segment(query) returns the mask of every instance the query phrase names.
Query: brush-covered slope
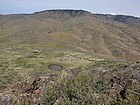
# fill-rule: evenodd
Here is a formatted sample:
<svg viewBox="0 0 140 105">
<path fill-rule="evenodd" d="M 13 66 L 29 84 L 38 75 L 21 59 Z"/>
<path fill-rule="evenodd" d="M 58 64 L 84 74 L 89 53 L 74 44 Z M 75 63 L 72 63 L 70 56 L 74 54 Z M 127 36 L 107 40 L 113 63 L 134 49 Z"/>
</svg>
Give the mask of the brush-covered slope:
<svg viewBox="0 0 140 105">
<path fill-rule="evenodd" d="M 103 18 L 107 20 L 112 20 L 116 21 L 127 24 L 127 25 L 132 26 L 136 28 L 140 28 L 140 18 L 131 16 L 120 15 L 116 15 L 104 14 L 97 14 L 97 16 L 100 16 L 98 17 Z"/>
<path fill-rule="evenodd" d="M 140 60 L 140 39 L 139 22 L 134 22 L 132 18 L 132 21 L 128 18 L 131 22 L 123 22 L 126 20 L 127 16 L 126 15 L 125 19 L 121 16 L 119 20 L 117 19 L 108 18 L 108 16 L 96 15 L 86 11 L 80 10 L 45 10 L 47 11 L 37 12 L 32 14 L 26 15 L 28 14 L 16 15 L 0 15 L 0 43 L 2 46 L 9 45 L 23 45 L 27 44 L 40 46 L 44 46 L 48 48 L 53 48 L 72 49 L 78 51 L 82 51 L 91 52 L 97 56 L 101 56 L 107 58 L 130 60 L 133 61 Z M 136 21 L 139 21 L 139 18 L 135 18 Z"/>
</svg>

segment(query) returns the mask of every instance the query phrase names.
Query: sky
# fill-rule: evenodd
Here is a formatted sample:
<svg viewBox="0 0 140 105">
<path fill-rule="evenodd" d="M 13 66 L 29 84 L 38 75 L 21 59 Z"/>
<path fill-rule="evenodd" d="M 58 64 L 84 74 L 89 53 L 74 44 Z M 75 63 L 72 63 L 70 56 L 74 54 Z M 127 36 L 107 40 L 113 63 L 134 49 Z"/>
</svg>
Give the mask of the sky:
<svg viewBox="0 0 140 105">
<path fill-rule="evenodd" d="M 60 9 L 71 9 L 80 10 L 78 9 L 86 10 L 93 13 L 100 13 L 107 14 L 105 13 L 112 14 L 118 14 L 131 15 L 135 16 L 140 17 L 140 0 L 0 0 L 0 14 L 14 14 L 29 13 L 38 12 L 43 10 Z"/>
</svg>

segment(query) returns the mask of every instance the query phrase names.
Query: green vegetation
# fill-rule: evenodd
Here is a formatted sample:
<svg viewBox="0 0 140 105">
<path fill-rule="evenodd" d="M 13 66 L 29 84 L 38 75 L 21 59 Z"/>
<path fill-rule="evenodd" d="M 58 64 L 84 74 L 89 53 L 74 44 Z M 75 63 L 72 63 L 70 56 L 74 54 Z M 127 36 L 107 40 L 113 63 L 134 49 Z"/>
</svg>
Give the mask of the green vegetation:
<svg viewBox="0 0 140 105">
<path fill-rule="evenodd" d="M 128 91 L 128 94 L 126 99 L 121 98 L 121 95 L 116 93 L 112 92 L 112 89 L 110 87 L 110 82 L 109 77 L 106 77 L 102 75 L 96 75 L 96 72 L 92 71 L 85 71 L 83 72 L 82 72 L 76 76 L 69 77 L 61 81 L 60 81 L 54 85 L 47 88 L 46 87 L 46 92 L 43 97 L 43 103 L 46 104 L 51 105 L 55 103 L 56 103 L 59 105 L 66 105 L 64 104 L 73 105 L 78 105 L 76 104 L 85 105 L 110 105 L 108 104 L 116 105 L 120 105 L 124 104 L 129 105 L 138 105 L 139 103 L 140 98 L 139 96 Z M 134 90 L 139 88 L 140 87 L 130 86 L 129 85 L 128 89 L 135 88 Z M 138 83 L 137 86 L 139 86 Z"/>
<path fill-rule="evenodd" d="M 0 45 L 4 47 L 9 46 L 7 47 L 14 46 L 26 46 L 24 45 L 30 46 L 34 46 L 42 48 L 42 47 L 50 49 L 51 48 L 55 50 L 71 50 L 90 53 L 93 53 L 95 57 L 98 56 L 102 56 L 103 58 L 127 60 L 130 61 L 135 61 L 140 58 L 139 53 L 140 35 L 139 37 L 140 32 L 136 26 L 140 27 L 139 26 L 139 19 L 132 17 L 131 18 L 126 16 L 119 16 L 114 20 L 113 16 L 93 14 L 86 11 L 73 11 L 75 10 L 69 11 L 57 10 L 55 11 L 47 11 L 36 14 L 26 15 L 14 15 L 14 18 L 12 15 L 8 15 L 0 17 L 1 22 L 0 33 Z M 39 53 L 34 53 L 29 55 L 29 57 L 34 58 L 39 55 L 37 54 Z M 125 20 L 126 24 L 124 23 L 121 19 L 121 18 Z M 118 22 L 117 18 L 122 21 Z M 132 25 L 133 26 L 128 26 L 126 25 L 127 23 L 128 25 Z M 127 18 L 129 19 L 131 20 L 127 20 Z"/>
<path fill-rule="evenodd" d="M 60 71 L 51 70 L 47 67 L 51 64 L 58 64 L 62 65 L 63 69 L 66 69 L 70 67 L 76 67 L 82 65 L 86 65 L 90 63 L 91 62 L 87 60 L 89 59 L 84 59 L 85 55 L 86 55 L 85 53 L 77 52 L 70 50 L 58 50 L 36 47 L 32 46 L 28 46 L 6 47 L 1 46 L 0 57 L 0 63 L 1 61 L 0 68 L 0 74 L 1 86 L 0 90 L 3 90 L 5 86 L 6 86 L 22 79 L 25 79 L 29 77 L 30 76 L 36 76 L 48 74 L 58 74 L 62 72 Z M 87 57 L 89 57 L 88 54 Z"/>
<path fill-rule="evenodd" d="M 140 62 L 130 63 L 130 61 L 136 61 L 140 60 L 140 52 L 139 48 L 140 44 L 140 38 L 139 23 L 137 18 L 118 16 L 115 21 L 112 16 L 105 15 L 92 14 L 86 11 L 78 10 L 80 11 L 66 10 L 54 10 L 50 11 L 46 11 L 28 15 L 2 15 L 0 18 L 1 27 L 0 25 L 0 104 L 6 105 L 7 103 L 10 105 L 35 105 L 39 104 L 48 105 L 140 105 L 140 67 Z M 122 17 L 125 21 L 124 25 L 124 21 L 120 21 Z"/>
</svg>

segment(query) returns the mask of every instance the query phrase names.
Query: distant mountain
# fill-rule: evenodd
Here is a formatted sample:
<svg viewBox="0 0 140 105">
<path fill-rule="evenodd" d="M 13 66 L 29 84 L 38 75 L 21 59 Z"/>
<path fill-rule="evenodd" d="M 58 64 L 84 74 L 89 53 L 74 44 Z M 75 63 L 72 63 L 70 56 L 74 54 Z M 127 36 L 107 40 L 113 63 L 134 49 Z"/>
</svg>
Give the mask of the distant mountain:
<svg viewBox="0 0 140 105">
<path fill-rule="evenodd" d="M 91 16 L 92 14 L 90 12 L 82 10 L 47 10 L 45 11 L 37 12 L 33 13 L 33 15 L 39 18 L 44 19 L 48 18 L 53 19 L 57 19 L 62 21 L 72 18 L 80 17 L 85 16 Z"/>
<path fill-rule="evenodd" d="M 140 28 L 140 18 L 132 16 L 118 15 L 114 15 L 104 14 L 106 15 L 102 14 L 95 14 L 101 18 L 108 20 L 113 20 L 119 22 L 124 23 L 130 26 L 134 26 L 136 28 Z"/>
<path fill-rule="evenodd" d="M 31 14 L 18 14 L 4 15 L 0 15 L 0 44 L 5 45 L 33 45 L 44 46 L 47 48 L 54 48 L 59 49 L 59 48 L 76 50 L 77 51 L 81 51 L 90 52 L 94 54 L 96 55 L 94 56 L 101 56 L 105 58 L 129 60 L 132 61 L 140 60 L 140 18 L 135 17 L 131 16 L 118 15 L 114 16 L 114 15 L 93 14 L 87 11 L 81 10 L 47 10 L 45 11 L 38 12 Z"/>
</svg>

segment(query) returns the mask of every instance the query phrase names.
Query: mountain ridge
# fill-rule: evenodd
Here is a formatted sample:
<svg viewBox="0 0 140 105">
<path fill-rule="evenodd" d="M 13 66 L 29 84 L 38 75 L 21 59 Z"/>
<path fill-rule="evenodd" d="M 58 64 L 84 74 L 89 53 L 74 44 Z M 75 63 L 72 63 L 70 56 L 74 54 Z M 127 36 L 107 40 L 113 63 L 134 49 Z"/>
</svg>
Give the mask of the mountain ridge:
<svg viewBox="0 0 140 105">
<path fill-rule="evenodd" d="M 36 14 L 48 11 L 79 11 L 86 12 L 92 14 L 103 15 L 105 15 L 118 16 L 116 15 L 121 16 L 129 17 L 138 18 L 136 19 L 140 18 L 140 17 L 131 15 L 123 14 L 118 14 L 114 15 L 109 13 L 101 13 L 103 14 L 99 13 L 89 12 L 89 11 L 81 9 L 52 9 L 48 10 L 42 10 L 38 12 L 26 13 L 20 13 L 6 14 L 0 14 L 0 16 L 13 15 L 29 15 Z"/>
<path fill-rule="evenodd" d="M 94 53 L 94 54 L 106 56 L 110 58 L 115 58 L 127 60 L 133 60 L 135 61 L 140 59 L 140 33 L 139 28 L 140 30 L 140 25 L 139 18 L 123 16 L 103 15 L 97 14 L 93 14 L 87 11 L 81 10 L 46 10 L 44 11 L 38 12 L 28 15 L 10 15 L 0 16 L 0 33 L 1 37 L 0 42 L 3 44 L 8 44 L 13 43 L 17 45 L 23 44 L 36 45 L 46 46 L 50 48 L 60 48 L 60 47 L 77 50 L 80 51 L 86 51 Z"/>
</svg>

